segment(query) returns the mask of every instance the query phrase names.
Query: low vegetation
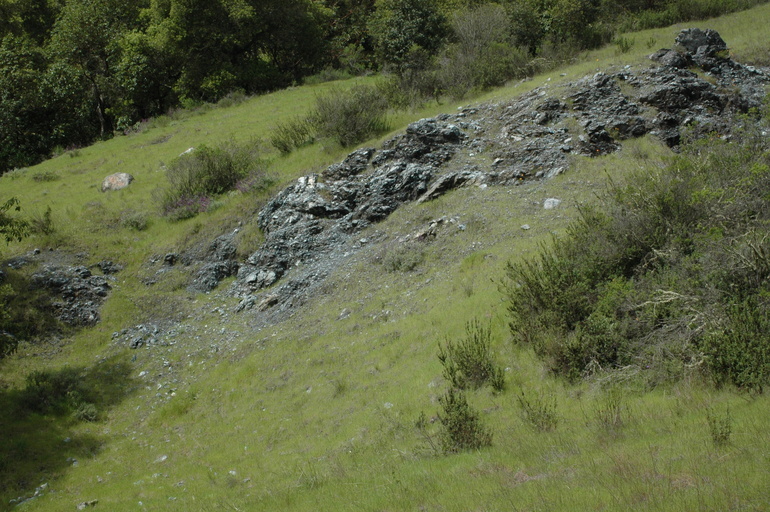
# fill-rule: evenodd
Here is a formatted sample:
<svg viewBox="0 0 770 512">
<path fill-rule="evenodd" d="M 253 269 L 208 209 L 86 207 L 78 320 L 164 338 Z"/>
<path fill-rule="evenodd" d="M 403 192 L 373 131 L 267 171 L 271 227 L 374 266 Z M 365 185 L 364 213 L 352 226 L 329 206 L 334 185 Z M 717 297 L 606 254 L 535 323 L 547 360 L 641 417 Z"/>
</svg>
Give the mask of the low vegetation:
<svg viewBox="0 0 770 512">
<path fill-rule="evenodd" d="M 511 329 L 517 341 L 532 346 L 553 371 L 573 381 L 595 373 L 635 367 L 649 385 L 679 380 L 692 371 L 705 372 L 718 384 L 732 384 L 752 392 L 761 392 L 770 377 L 767 346 L 762 340 L 768 331 L 767 277 L 770 270 L 767 242 L 768 211 L 764 192 L 770 179 L 770 158 L 766 138 L 761 135 L 767 120 L 754 113 L 744 120 L 746 129 L 737 139 L 727 143 L 716 136 L 686 145 L 683 153 L 662 169 L 644 167 L 624 185 L 613 185 L 599 204 L 582 208 L 580 219 L 569 227 L 567 236 L 555 239 L 535 258 L 508 265 L 506 293 L 512 318 Z"/>
<path fill-rule="evenodd" d="M 466 337 L 457 342 L 447 340 L 445 346 L 439 345 L 438 358 L 443 367 L 443 375 L 452 387 L 461 390 L 478 388 L 485 384 L 489 384 L 495 391 L 502 391 L 505 385 L 504 378 L 504 370 L 495 364 L 491 350 L 491 327 L 482 325 L 478 319 L 467 323 L 466 328 Z"/>
<path fill-rule="evenodd" d="M 271 136 L 271 144 L 282 153 L 287 154 L 298 148 L 311 143 L 317 139 L 326 140 L 345 148 L 353 146 L 387 131 L 389 126 L 386 117 L 388 103 L 379 93 L 377 87 L 360 85 L 345 91 L 335 90 L 316 96 L 314 108 L 308 115 L 277 125 Z"/>
<path fill-rule="evenodd" d="M 89 269 L 108 257 L 125 268 L 108 278 L 112 287 L 96 326 L 36 341 L 33 335 L 17 335 L 18 349 L 0 365 L 0 508 L 47 512 L 90 506 L 112 510 L 464 510 L 517 508 L 552 510 L 762 510 L 767 501 L 766 446 L 770 446 L 767 337 L 767 196 L 770 164 L 764 113 L 736 120 L 747 128 L 732 140 L 691 141 L 676 155 L 650 137 L 625 141 L 619 153 L 593 158 L 575 157 L 568 171 L 552 179 L 509 187 L 464 187 L 427 204 L 408 204 L 361 234 L 362 256 L 326 279 L 320 293 L 275 325 L 257 324 L 256 310 L 237 312 L 240 300 L 225 293 L 196 294 L 186 289 L 191 277 L 184 265 L 164 265 L 162 255 L 202 246 L 236 227 L 239 259 L 247 257 L 260 240 L 253 220 L 272 182 L 282 185 L 345 156 L 314 133 L 281 156 L 249 140 L 312 110 L 320 93 L 363 83 L 382 88 L 379 78 L 361 78 L 328 86 L 324 83 L 242 101 L 237 94 L 218 109 L 201 107 L 148 123 L 136 132 L 0 178 L 4 193 L 19 198 L 1 212 L 15 220 L 3 256 L 72 253 Z M 644 65 L 644 55 L 668 34 L 630 34 L 564 71 L 570 81 L 608 63 Z M 1 268 L 0 322 L 12 311 L 49 311 L 51 304 L 21 302 L 25 275 Z M 756 41 L 770 12 L 766 8 L 707 25 Z M 466 226 L 413 246 L 396 242 L 431 220 L 451 213 Z M 157 343 L 130 350 L 122 329 L 154 323 L 165 319 Z M 208 199 L 207 210 L 161 216 L 164 194 Z M 128 189 L 107 194 L 97 189 L 108 168 L 130 171 L 137 179 Z M 392 126 L 466 105 L 455 103 L 418 107 L 415 113 L 387 111 Z M 487 97 L 494 103 L 559 79 L 551 73 Z M 439 74 L 417 72 L 429 94 L 440 89 Z M 547 35 L 534 60 L 558 54 L 558 45 Z M 54 228 L 52 236 L 28 224 L 33 218 Z M 558 209 L 541 208 L 548 196 L 564 200 Z M 454 36 L 438 52 L 459 51 Z M 146 209 L 155 189 L 159 209 Z M 44 325 L 31 315 L 19 325 Z"/>
<path fill-rule="evenodd" d="M 194 216 L 209 209 L 215 197 L 235 189 L 246 191 L 263 189 L 269 183 L 259 159 L 257 145 L 253 143 L 248 145 L 239 145 L 227 144 L 217 147 L 199 146 L 171 161 L 166 171 L 169 186 L 158 193 L 163 214 L 174 220 L 183 220 Z M 142 227 L 140 223 L 133 227 Z"/>
</svg>

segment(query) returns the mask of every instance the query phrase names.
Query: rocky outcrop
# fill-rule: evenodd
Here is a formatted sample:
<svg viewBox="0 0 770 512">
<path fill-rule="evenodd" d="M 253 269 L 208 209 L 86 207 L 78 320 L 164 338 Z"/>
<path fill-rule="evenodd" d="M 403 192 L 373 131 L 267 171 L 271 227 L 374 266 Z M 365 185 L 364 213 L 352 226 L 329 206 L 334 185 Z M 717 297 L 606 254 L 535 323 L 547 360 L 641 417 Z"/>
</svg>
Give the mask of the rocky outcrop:
<svg viewBox="0 0 770 512">
<path fill-rule="evenodd" d="M 384 143 L 381 149 L 367 148 L 356 150 L 344 160 L 318 173 L 300 178 L 277 195 L 259 212 L 258 221 L 266 242 L 240 266 L 231 292 L 243 298 L 238 309 L 281 310 L 295 305 L 347 256 L 369 242 L 356 235 L 370 224 L 382 220 L 406 201 L 430 201 L 459 186 L 509 185 L 554 176 L 566 170 L 573 155 L 598 156 L 620 150 L 622 140 L 652 134 L 674 148 L 680 144 L 683 127 L 695 137 L 711 131 L 730 137 L 731 116 L 761 105 L 769 81 L 767 73 L 729 60 L 726 45 L 716 32 L 687 29 L 678 35 L 675 49 L 658 51 L 650 57 L 661 65 L 634 69 L 630 66 L 589 76 L 577 81 L 557 86 L 544 85 L 510 102 L 481 105 L 413 123 L 406 132 Z M 210 274 L 212 283 L 233 268 Z"/>
<path fill-rule="evenodd" d="M 71 326 L 91 326 L 97 323 L 100 318 L 99 310 L 111 287 L 104 276 L 93 275 L 89 269 L 83 266 L 69 267 L 45 266 L 42 270 L 33 274 L 31 279 L 32 285 L 50 291 L 55 298 L 52 303 L 55 316 L 65 324 Z"/>
<path fill-rule="evenodd" d="M 373 223 L 385 218 L 404 202 L 418 199 L 426 193 L 440 166 L 451 158 L 466 138 L 464 133 L 445 116 L 434 119 L 425 119 L 409 125 L 405 133 L 385 143 L 380 151 L 369 148 L 351 153 L 343 162 L 331 166 L 321 173 L 303 177 L 282 191 L 262 209 L 258 217 L 259 226 L 267 238 L 264 245 L 247 259 L 238 272 L 237 287 L 240 294 L 247 295 L 272 285 L 293 268 L 309 264 L 327 256 L 331 250 L 341 247 L 356 233 Z M 248 300 L 247 305 L 261 304 L 263 301 Z M 267 304 L 272 305 L 280 301 L 279 297 Z"/>
<path fill-rule="evenodd" d="M 238 232 L 237 229 L 230 233 L 219 237 L 212 242 L 200 257 L 199 265 L 189 289 L 196 292 L 208 292 L 214 289 L 220 281 L 237 273 L 240 266 L 236 259 L 236 247 L 234 239 Z M 178 256 L 171 254 L 164 257 L 164 263 L 173 265 Z"/>
</svg>

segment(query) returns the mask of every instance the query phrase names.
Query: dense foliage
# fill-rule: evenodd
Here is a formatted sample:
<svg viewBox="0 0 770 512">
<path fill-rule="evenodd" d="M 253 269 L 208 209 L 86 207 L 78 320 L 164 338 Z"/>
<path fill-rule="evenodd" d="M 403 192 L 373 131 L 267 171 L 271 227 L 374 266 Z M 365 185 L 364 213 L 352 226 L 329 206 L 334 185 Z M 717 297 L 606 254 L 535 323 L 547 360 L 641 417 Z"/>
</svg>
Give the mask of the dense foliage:
<svg viewBox="0 0 770 512">
<path fill-rule="evenodd" d="M 531 344 L 552 370 L 571 379 L 618 371 L 640 374 L 648 384 L 677 379 L 690 372 L 703 371 L 719 384 L 729 384 L 758 393 L 770 382 L 770 346 L 767 342 L 770 329 L 770 211 L 767 192 L 770 186 L 770 145 L 763 134 L 768 121 L 744 118 L 745 131 L 728 143 L 716 136 L 684 146 L 684 151 L 664 169 L 646 168 L 626 185 L 612 188 L 599 207 L 583 209 L 581 219 L 572 225 L 567 235 L 546 246 L 535 259 L 508 265 L 506 290 L 512 317 L 511 328 L 518 341 Z"/>
<path fill-rule="evenodd" d="M 209 147 L 205 145 L 189 150 L 170 162 L 166 170 L 169 186 L 156 192 L 162 213 L 175 221 L 193 217 L 197 214 L 208 210 L 214 197 L 237 188 L 243 192 L 263 188 L 269 183 L 260 163 L 257 145 L 252 143 L 239 145 L 229 144 L 216 147 Z"/>
<path fill-rule="evenodd" d="M 381 68 L 395 73 L 394 85 L 387 97 L 398 105 L 448 93 L 458 98 L 474 88 L 484 88 L 533 72 L 533 59 L 542 64 L 606 42 L 621 28 L 645 28 L 742 9 L 761 0 L 643 0 L 503 0 L 494 4 L 471 0 L 222 0 L 211 1 L 195 0 L 0 0 L 0 172 L 37 163 L 58 148 L 77 147 L 127 130 L 143 119 L 167 112 L 170 108 L 217 100 L 236 90 L 251 94 L 283 87 L 325 69 L 337 68 L 353 74 Z"/>
</svg>

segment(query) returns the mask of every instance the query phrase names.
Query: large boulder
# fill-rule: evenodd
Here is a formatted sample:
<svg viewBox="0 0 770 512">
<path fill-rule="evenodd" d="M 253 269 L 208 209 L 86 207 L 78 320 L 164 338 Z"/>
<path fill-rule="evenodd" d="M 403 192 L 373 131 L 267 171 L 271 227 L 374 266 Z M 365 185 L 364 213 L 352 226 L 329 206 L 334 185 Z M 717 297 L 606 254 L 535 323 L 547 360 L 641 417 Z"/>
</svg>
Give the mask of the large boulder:
<svg viewBox="0 0 770 512">
<path fill-rule="evenodd" d="M 102 192 L 121 190 L 129 186 L 134 181 L 134 177 L 130 174 L 122 172 L 115 173 L 104 178 L 101 187 Z"/>
</svg>

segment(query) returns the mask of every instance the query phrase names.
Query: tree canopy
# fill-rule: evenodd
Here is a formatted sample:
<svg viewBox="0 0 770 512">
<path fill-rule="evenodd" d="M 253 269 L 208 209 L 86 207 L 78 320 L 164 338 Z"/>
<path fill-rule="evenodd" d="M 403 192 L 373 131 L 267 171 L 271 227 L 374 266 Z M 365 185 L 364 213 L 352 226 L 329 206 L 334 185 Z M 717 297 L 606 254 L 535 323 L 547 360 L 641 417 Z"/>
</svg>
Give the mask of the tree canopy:
<svg viewBox="0 0 770 512">
<path fill-rule="evenodd" d="M 438 90 L 429 77 L 411 76 L 447 63 L 474 68 L 442 75 L 470 77 L 472 87 L 485 88 L 502 82 L 529 68 L 526 58 L 561 55 L 607 43 L 620 28 L 648 28 L 748 7 L 763 0 L 716 3 L 711 0 L 500 0 L 494 4 L 482 0 L 0 0 L 0 172 L 33 164 L 50 155 L 54 148 L 78 147 L 126 131 L 141 120 L 167 112 L 170 108 L 217 100 L 235 90 L 250 94 L 282 88 L 328 67 L 343 68 L 352 73 L 384 69 L 399 74 L 403 85 L 413 82 L 428 90 Z M 499 71 L 494 64 L 502 59 L 505 65 Z"/>
</svg>

